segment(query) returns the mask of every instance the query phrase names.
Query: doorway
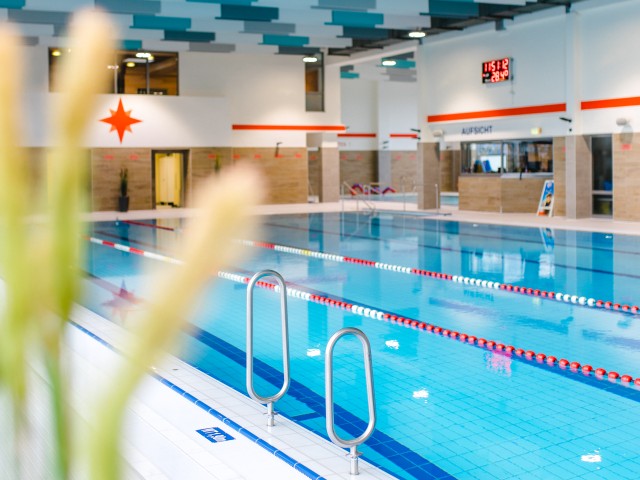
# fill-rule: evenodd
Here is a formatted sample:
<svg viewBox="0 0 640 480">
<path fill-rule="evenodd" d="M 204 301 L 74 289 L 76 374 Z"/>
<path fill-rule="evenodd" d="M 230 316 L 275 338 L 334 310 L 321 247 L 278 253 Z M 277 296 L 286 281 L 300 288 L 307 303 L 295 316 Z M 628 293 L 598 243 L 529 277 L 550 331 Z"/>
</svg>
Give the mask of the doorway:
<svg viewBox="0 0 640 480">
<path fill-rule="evenodd" d="M 612 138 L 610 134 L 603 136 L 591 136 L 592 167 L 593 176 L 592 189 L 593 206 L 592 215 L 612 216 L 613 212 L 613 184 L 612 173 L 613 169 L 612 148 Z"/>
<path fill-rule="evenodd" d="M 184 188 L 186 176 L 186 151 L 153 151 L 154 202 L 155 208 L 176 208 L 184 206 Z"/>
</svg>

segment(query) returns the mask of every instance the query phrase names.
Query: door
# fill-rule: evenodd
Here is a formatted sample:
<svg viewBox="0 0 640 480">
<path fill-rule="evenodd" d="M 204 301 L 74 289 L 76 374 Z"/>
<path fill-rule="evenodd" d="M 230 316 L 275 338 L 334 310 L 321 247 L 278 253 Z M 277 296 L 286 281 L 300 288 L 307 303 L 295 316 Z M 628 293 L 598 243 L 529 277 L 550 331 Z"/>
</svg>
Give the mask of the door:
<svg viewBox="0 0 640 480">
<path fill-rule="evenodd" d="M 174 208 L 183 206 L 184 153 L 179 152 L 155 152 L 154 157 L 155 187 L 155 204 L 156 208 Z"/>
<path fill-rule="evenodd" d="M 592 164 L 593 180 L 592 185 L 593 207 L 592 214 L 597 215 L 612 216 L 613 208 L 612 153 L 612 139 L 610 135 L 604 136 L 593 136 L 591 140 Z"/>
</svg>

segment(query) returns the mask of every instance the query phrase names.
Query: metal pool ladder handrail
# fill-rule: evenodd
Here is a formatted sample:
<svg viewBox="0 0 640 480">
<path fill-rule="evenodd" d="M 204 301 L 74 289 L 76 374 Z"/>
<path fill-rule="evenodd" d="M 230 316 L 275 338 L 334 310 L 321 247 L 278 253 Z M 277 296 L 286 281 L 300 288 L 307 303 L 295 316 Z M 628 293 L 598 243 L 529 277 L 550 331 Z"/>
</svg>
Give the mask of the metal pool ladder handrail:
<svg viewBox="0 0 640 480">
<path fill-rule="evenodd" d="M 350 475 L 359 475 L 358 466 L 358 457 L 362 454 L 357 451 L 357 447 L 368 439 L 375 429 L 376 418 L 375 397 L 373 382 L 373 376 L 370 344 L 367 337 L 361 330 L 352 327 L 348 327 L 337 331 L 330 339 L 327 345 L 325 353 L 325 386 L 326 408 L 326 426 L 328 435 L 332 442 L 342 447 L 350 449 Z M 333 378 L 333 352 L 335 345 L 340 338 L 348 334 L 356 335 L 362 344 L 365 363 L 365 370 L 369 419 L 369 423 L 366 429 L 359 437 L 349 440 L 340 438 L 335 430 L 334 419 Z"/>
<path fill-rule="evenodd" d="M 288 324 L 286 293 L 286 285 L 284 279 L 278 272 L 271 270 L 264 270 L 255 274 L 251 279 L 247 288 L 247 315 L 246 338 L 246 384 L 247 390 L 251 398 L 267 406 L 267 426 L 275 426 L 274 417 L 276 413 L 274 411 L 274 403 L 281 398 L 285 394 L 289 387 L 290 382 L 289 363 Z M 258 280 L 267 276 L 271 276 L 275 278 L 279 286 L 280 292 L 283 366 L 283 372 L 284 378 L 282 387 L 279 392 L 271 396 L 265 397 L 260 395 L 255 391 L 253 383 L 253 291 L 254 287 Z"/>
</svg>

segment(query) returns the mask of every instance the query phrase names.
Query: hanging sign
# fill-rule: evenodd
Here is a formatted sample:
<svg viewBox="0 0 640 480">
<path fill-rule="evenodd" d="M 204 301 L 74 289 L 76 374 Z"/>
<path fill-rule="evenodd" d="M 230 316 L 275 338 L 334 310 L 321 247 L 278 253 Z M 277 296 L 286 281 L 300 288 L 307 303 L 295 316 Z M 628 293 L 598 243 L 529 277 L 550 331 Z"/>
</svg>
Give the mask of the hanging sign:
<svg viewBox="0 0 640 480">
<path fill-rule="evenodd" d="M 543 187 L 541 195 L 537 212 L 538 216 L 552 216 L 554 199 L 554 180 L 546 180 Z"/>
</svg>

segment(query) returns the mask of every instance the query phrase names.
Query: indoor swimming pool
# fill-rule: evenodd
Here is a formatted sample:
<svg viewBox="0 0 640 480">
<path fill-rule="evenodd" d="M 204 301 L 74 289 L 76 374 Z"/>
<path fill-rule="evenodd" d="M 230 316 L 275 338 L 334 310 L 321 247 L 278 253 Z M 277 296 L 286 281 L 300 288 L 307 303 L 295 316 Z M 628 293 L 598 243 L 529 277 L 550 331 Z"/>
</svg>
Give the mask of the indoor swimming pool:
<svg viewBox="0 0 640 480">
<path fill-rule="evenodd" d="M 402 479 L 635 479 L 640 468 L 640 387 L 633 383 L 640 375 L 640 298 L 640 242 L 633 236 L 455 222 L 434 216 L 344 213 L 266 215 L 257 238 L 237 239 L 246 253 L 243 262 L 221 273 L 194 307 L 190 328 L 181 339 L 178 356 L 200 370 L 245 394 L 246 280 L 259 270 L 272 269 L 282 274 L 289 286 L 288 304 L 292 385 L 275 410 L 326 438 L 324 394 L 324 352 L 329 336 L 347 325 L 363 330 L 371 342 L 378 423 L 373 436 L 360 448 L 368 461 Z M 170 259 L 182 232 L 180 219 L 92 223 L 91 227 L 84 306 L 127 328 L 135 319 L 135 311 L 150 292 L 149 266 Z M 357 437 L 366 427 L 368 419 L 361 344 L 355 337 L 344 337 L 336 347 L 334 361 L 336 424 L 342 437 Z M 255 386 L 261 396 L 278 392 L 282 383 L 282 370 L 279 298 L 271 289 L 255 289 Z"/>
</svg>

